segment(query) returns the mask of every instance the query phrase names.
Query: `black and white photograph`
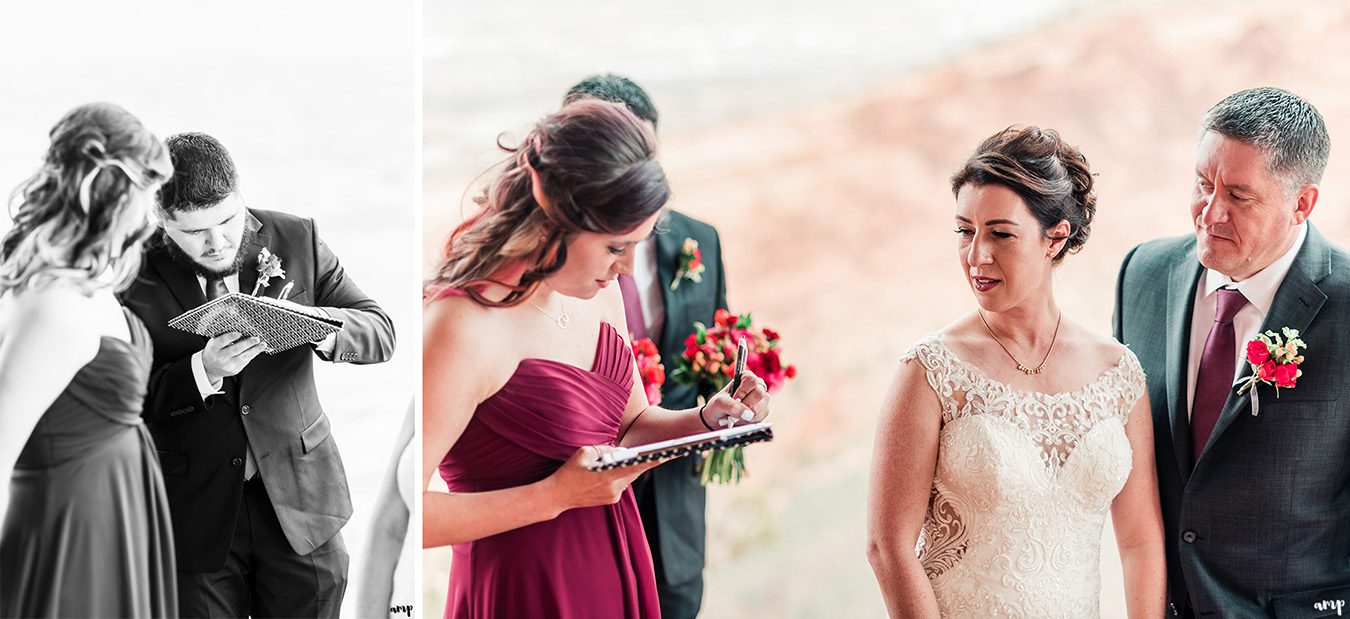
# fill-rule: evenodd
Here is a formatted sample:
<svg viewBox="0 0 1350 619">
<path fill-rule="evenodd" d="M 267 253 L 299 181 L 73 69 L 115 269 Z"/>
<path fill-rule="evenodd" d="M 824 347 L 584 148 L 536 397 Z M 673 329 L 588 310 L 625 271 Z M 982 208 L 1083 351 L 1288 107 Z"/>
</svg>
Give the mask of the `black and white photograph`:
<svg viewBox="0 0 1350 619">
<path fill-rule="evenodd" d="M 0 617 L 261 617 L 414 616 L 417 537 L 411 488 L 413 401 L 418 373 L 414 162 L 417 148 L 414 3 L 365 1 L 201 4 L 158 0 L 135 3 L 25 3 L 3 8 L 0 180 L 9 198 L 0 230 L 0 501 L 6 513 L 0 539 Z"/>
</svg>

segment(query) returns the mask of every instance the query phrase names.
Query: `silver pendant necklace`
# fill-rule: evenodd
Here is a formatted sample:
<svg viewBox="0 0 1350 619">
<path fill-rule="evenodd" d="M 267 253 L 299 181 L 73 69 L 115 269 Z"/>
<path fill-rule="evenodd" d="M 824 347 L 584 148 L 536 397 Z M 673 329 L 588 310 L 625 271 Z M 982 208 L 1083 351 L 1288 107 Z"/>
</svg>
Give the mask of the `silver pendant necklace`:
<svg viewBox="0 0 1350 619">
<path fill-rule="evenodd" d="M 560 314 L 556 317 L 552 315 L 533 301 L 533 298 L 527 301 L 538 311 L 554 322 L 558 328 L 565 330 L 568 328 L 571 319 L 560 299 Z"/>
</svg>

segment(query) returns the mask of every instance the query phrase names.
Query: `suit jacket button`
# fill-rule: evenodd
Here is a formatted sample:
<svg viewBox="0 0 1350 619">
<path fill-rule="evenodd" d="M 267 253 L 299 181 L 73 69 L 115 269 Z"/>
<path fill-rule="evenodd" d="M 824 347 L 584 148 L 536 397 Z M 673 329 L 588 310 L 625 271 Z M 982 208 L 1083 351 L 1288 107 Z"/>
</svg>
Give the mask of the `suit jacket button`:
<svg viewBox="0 0 1350 619">
<path fill-rule="evenodd" d="M 191 405 L 184 409 L 184 412 L 192 412 L 195 410 L 195 406 Z"/>
<path fill-rule="evenodd" d="M 246 404 L 241 406 L 240 410 L 241 414 L 245 415 L 249 414 L 251 409 L 249 405 Z"/>
<path fill-rule="evenodd" d="M 1197 536 L 1195 532 L 1190 530 L 1188 530 L 1183 533 L 1182 538 L 1184 542 L 1188 544 L 1193 543 L 1197 540 Z"/>
<path fill-rule="evenodd" d="M 235 457 L 237 458 L 233 458 L 231 462 L 232 466 L 236 467 L 240 466 L 244 463 L 243 462 L 242 458 L 241 458 Z"/>
</svg>

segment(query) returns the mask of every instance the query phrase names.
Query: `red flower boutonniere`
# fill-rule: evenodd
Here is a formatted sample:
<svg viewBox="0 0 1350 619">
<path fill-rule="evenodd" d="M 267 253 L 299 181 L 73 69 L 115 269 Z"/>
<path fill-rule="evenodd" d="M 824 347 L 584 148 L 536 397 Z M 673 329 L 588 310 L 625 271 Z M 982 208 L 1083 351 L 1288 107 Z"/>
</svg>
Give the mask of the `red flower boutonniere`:
<svg viewBox="0 0 1350 619">
<path fill-rule="evenodd" d="M 1255 387 L 1262 383 L 1272 385 L 1278 398 L 1280 388 L 1293 389 L 1296 385 L 1297 379 L 1303 374 L 1299 366 L 1305 359 L 1298 351 L 1307 347 L 1297 330 L 1283 327 L 1280 335 L 1270 330 L 1260 334 L 1246 344 L 1246 359 L 1252 370 L 1252 374 L 1237 381 L 1239 396 L 1248 390 L 1252 391 L 1252 413 L 1255 417 L 1259 411 L 1259 399 Z"/>
<path fill-rule="evenodd" d="M 650 405 L 659 405 L 662 399 L 661 388 L 665 381 L 665 371 L 658 348 L 650 338 L 644 338 L 635 341 L 631 344 L 645 393 Z"/>
<path fill-rule="evenodd" d="M 682 281 L 687 279 L 696 283 L 701 283 L 703 274 L 706 268 L 702 261 L 702 257 L 698 242 L 691 238 L 685 238 L 680 253 L 680 263 L 670 287 L 672 291 L 677 290 Z"/>
</svg>

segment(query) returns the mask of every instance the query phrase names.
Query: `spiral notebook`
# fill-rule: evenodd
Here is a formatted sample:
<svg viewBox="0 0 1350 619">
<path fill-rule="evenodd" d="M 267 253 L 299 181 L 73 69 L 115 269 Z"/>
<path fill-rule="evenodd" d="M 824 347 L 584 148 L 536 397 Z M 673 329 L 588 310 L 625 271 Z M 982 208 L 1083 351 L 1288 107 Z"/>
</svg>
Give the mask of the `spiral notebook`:
<svg viewBox="0 0 1350 619">
<path fill-rule="evenodd" d="M 308 308 L 266 297 L 257 297 L 235 292 L 218 298 L 186 312 L 170 320 L 167 326 L 211 338 L 234 330 L 246 336 L 259 337 L 264 343 L 264 352 L 272 354 L 322 339 L 331 333 L 341 331 L 343 321 L 307 312 Z"/>
<path fill-rule="evenodd" d="M 670 440 L 628 448 L 619 448 L 612 452 L 602 454 L 600 460 L 587 468 L 592 471 L 602 471 L 672 457 L 678 457 L 711 450 L 768 441 L 773 439 L 772 426 L 771 422 L 762 422 L 728 429 L 698 434 Z"/>
</svg>

